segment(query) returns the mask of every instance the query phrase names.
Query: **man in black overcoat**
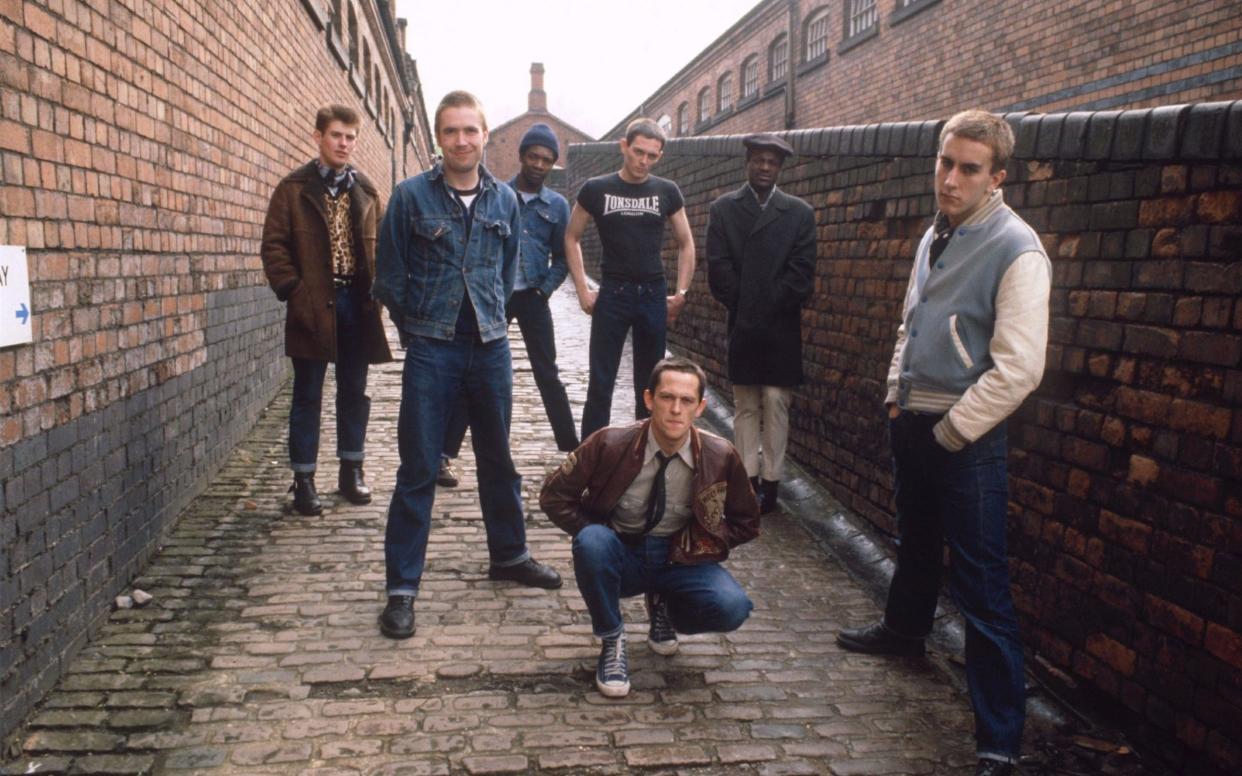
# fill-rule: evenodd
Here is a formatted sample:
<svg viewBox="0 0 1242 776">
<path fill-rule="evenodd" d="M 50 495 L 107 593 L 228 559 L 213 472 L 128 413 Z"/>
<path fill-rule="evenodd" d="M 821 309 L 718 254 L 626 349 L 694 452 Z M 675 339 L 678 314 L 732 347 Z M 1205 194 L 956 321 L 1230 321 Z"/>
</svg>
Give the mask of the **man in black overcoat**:
<svg viewBox="0 0 1242 776">
<path fill-rule="evenodd" d="M 776 509 L 778 484 L 782 477 L 788 433 L 788 412 L 794 387 L 803 381 L 801 350 L 801 307 L 812 291 L 816 254 L 814 210 L 804 201 L 779 190 L 776 185 L 782 165 L 794 150 L 774 134 L 758 134 L 745 137 L 747 184 L 715 200 L 710 209 L 707 245 L 710 291 L 728 310 L 728 376 L 733 385 L 735 408 L 735 442 L 760 500 L 763 514 Z"/>
</svg>

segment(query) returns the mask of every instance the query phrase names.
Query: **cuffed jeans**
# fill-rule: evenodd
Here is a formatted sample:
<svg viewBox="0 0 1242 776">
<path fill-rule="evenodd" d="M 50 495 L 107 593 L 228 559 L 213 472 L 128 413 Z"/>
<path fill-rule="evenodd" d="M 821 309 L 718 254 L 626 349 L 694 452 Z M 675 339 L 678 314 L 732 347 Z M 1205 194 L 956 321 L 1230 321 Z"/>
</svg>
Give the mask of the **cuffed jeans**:
<svg viewBox="0 0 1242 776">
<path fill-rule="evenodd" d="M 501 566 L 514 565 L 528 559 L 519 477 L 510 454 L 509 435 L 512 404 L 512 364 L 507 337 L 480 344 L 472 335 L 448 341 L 412 336 L 407 345 L 402 381 L 402 397 L 399 415 L 398 444 L 401 462 L 388 515 L 385 539 L 386 583 L 388 595 L 416 595 L 421 580 L 431 524 L 431 510 L 448 420 L 459 397 L 464 396 L 473 430 L 472 443 L 477 465 L 479 496 L 491 564 Z"/>
<path fill-rule="evenodd" d="M 547 299 L 533 288 L 514 292 L 506 308 L 507 318 L 511 321 L 516 318 L 525 344 L 533 375 L 541 397 L 558 449 L 569 453 L 578 447 L 578 439 L 566 390 L 559 376 L 553 322 Z M 458 456 L 469 422 L 464 400 L 459 405 L 450 421 L 446 436 L 444 454 L 450 459 Z"/>
<path fill-rule="evenodd" d="M 365 394 L 368 374 L 368 363 L 362 347 L 362 291 L 354 287 L 336 288 L 334 304 L 336 323 L 337 359 L 335 367 L 336 399 L 337 458 L 348 461 L 363 461 L 364 445 L 371 399 Z M 295 472 L 312 472 L 316 471 L 320 435 L 323 387 L 329 361 L 292 357 L 294 379 L 290 412 L 288 444 L 291 469 Z"/>
<path fill-rule="evenodd" d="M 1006 551 L 1007 498 L 1006 431 L 1003 423 L 959 452 L 948 452 L 935 441 L 932 429 L 941 416 L 903 412 L 889 423 L 894 460 L 899 541 L 897 569 L 890 587 L 883 623 L 897 635 L 920 638 L 931 631 L 942 570 L 942 544 L 947 540 L 950 552 L 949 592 L 966 621 L 965 655 L 967 680 L 976 722 L 978 756 L 1017 762 L 1025 717 L 1025 687 L 1022 646 L 1010 588 Z"/>
<path fill-rule="evenodd" d="M 613 393 L 627 334 L 632 330 L 633 370 L 636 419 L 648 417 L 642 394 L 655 364 L 664 357 L 666 346 L 667 288 L 663 280 L 643 283 L 623 282 L 605 279 L 600 287 L 592 315 L 589 352 L 589 382 L 582 423 L 582 440 L 598 429 L 609 426 Z"/>
<path fill-rule="evenodd" d="M 689 565 L 669 563 L 668 556 L 670 538 L 648 536 L 634 546 L 627 546 L 609 526 L 591 523 L 574 537 L 572 548 L 576 581 L 592 619 L 593 632 L 600 637 L 616 636 L 623 628 L 620 599 L 644 593 L 658 593 L 666 596 L 670 618 L 676 631 L 686 634 L 734 631 L 744 623 L 754 606 L 735 579 L 716 562 Z"/>
<path fill-rule="evenodd" d="M 764 480 L 775 482 L 782 480 L 788 435 L 788 412 L 793 393 L 790 387 L 755 385 L 733 385 L 735 410 L 734 425 L 735 441 L 748 475 L 752 477 L 759 476 Z M 760 448 L 763 454 L 760 462 Z"/>
</svg>

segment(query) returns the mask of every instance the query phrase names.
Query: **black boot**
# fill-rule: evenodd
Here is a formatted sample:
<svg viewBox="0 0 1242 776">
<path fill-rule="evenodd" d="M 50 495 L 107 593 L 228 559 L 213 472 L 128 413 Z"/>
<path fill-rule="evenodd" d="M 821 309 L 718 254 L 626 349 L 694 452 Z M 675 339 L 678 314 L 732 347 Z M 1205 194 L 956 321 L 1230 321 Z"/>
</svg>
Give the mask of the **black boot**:
<svg viewBox="0 0 1242 776">
<path fill-rule="evenodd" d="M 768 514 L 777 510 L 777 494 L 779 481 L 760 480 L 760 496 L 761 514 Z"/>
<path fill-rule="evenodd" d="M 351 461 L 341 460 L 340 465 L 338 484 L 339 492 L 349 501 L 354 504 L 368 504 L 373 500 L 370 488 L 365 483 L 361 461 Z"/>
<path fill-rule="evenodd" d="M 758 499 L 760 492 L 760 478 L 757 476 L 753 476 L 749 478 L 752 489 Z"/>
<path fill-rule="evenodd" d="M 309 516 L 322 514 L 322 505 L 316 491 L 313 472 L 294 472 L 294 482 L 290 489 L 294 496 L 294 509 L 301 514 Z"/>
</svg>

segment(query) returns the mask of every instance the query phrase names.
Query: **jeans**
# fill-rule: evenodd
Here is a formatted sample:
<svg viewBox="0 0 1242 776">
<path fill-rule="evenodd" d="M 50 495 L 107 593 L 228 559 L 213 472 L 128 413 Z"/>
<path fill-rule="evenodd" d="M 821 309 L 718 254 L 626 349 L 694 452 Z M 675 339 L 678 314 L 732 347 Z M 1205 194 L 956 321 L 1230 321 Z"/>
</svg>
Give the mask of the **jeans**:
<svg viewBox="0 0 1242 776">
<path fill-rule="evenodd" d="M 532 288 L 514 292 L 507 307 L 508 320 L 516 318 L 526 346 L 536 384 L 538 388 L 559 450 L 570 453 L 578 447 L 578 439 L 566 390 L 560 379 L 556 362 L 555 333 L 547 299 Z M 445 440 L 444 455 L 450 459 L 458 456 L 469 422 L 464 400 L 460 401 L 450 421 Z"/>
<path fill-rule="evenodd" d="M 661 593 L 667 597 L 669 615 L 676 630 L 685 634 L 734 631 L 744 623 L 754 606 L 735 579 L 717 563 L 686 565 L 667 562 L 670 537 L 646 536 L 639 545 L 627 546 L 609 526 L 591 523 L 574 537 L 572 548 L 576 581 L 592 619 L 593 632 L 600 637 L 614 636 L 623 630 L 619 599 L 649 592 Z"/>
<path fill-rule="evenodd" d="M 1006 429 L 1003 423 L 959 452 L 947 452 L 935 440 L 931 429 L 942 416 L 903 412 L 889 423 L 895 472 L 899 540 L 897 566 L 885 607 L 884 624 L 899 636 L 922 637 L 931 631 L 942 570 L 942 544 L 947 540 L 950 552 L 949 592 L 966 621 L 966 675 L 976 722 L 978 756 L 1016 761 L 1020 748 L 1025 711 L 1023 652 L 1010 587 L 1006 551 L 1007 500 Z"/>
<path fill-rule="evenodd" d="M 624 282 L 605 279 L 601 285 L 592 315 L 589 354 L 589 382 L 582 423 L 582 440 L 610 423 L 612 397 L 627 334 L 633 329 L 633 367 L 636 419 L 642 419 L 648 416 L 643 400 L 643 392 L 655 364 L 664 357 L 666 346 L 667 289 L 664 280 L 644 283 Z"/>
<path fill-rule="evenodd" d="M 398 425 L 398 447 L 401 461 L 388 515 L 385 539 L 386 583 L 388 595 L 416 595 L 424 568 L 435 488 L 447 423 L 459 396 L 464 396 L 473 429 L 472 441 L 477 467 L 479 495 L 491 564 L 501 566 L 515 565 L 528 558 L 521 494 L 521 479 L 511 459 L 509 440 L 512 403 L 512 368 L 508 340 L 503 337 L 484 344 L 469 336 L 447 341 L 413 335 L 408 339 L 402 381 L 402 395 Z"/>
<path fill-rule="evenodd" d="M 337 458 L 348 461 L 363 461 L 364 445 L 371 401 L 366 394 L 368 363 L 360 344 L 362 336 L 362 290 L 356 287 L 336 288 L 335 303 L 337 354 L 335 370 L 336 384 L 336 424 L 338 445 Z M 328 361 L 292 357 L 294 380 L 289 422 L 288 444 L 291 468 L 294 472 L 314 472 L 317 468 L 323 389 Z"/>
</svg>

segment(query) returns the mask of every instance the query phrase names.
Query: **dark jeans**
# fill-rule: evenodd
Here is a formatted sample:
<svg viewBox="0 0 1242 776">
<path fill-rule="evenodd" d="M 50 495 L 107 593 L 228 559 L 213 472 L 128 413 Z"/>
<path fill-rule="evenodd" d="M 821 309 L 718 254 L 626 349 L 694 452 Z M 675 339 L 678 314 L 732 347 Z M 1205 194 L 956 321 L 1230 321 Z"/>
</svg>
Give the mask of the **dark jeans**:
<svg viewBox="0 0 1242 776">
<path fill-rule="evenodd" d="M 734 631 L 744 623 L 754 606 L 734 578 L 716 562 L 690 565 L 668 563 L 669 537 L 645 537 L 641 543 L 631 546 L 625 545 L 611 528 L 602 524 L 591 524 L 580 531 L 573 540 L 572 547 L 576 582 L 591 615 L 594 634 L 602 637 L 616 635 L 623 627 L 619 599 L 649 592 L 661 593 L 667 596 L 669 614 L 675 629 L 684 634 Z"/>
<path fill-rule="evenodd" d="M 519 563 L 528 558 L 521 494 L 521 480 L 510 455 L 509 437 L 512 403 L 512 367 L 508 340 L 503 337 L 488 343 L 478 343 L 472 336 L 449 341 L 413 336 L 408 340 L 403 371 L 398 441 L 401 462 L 388 515 L 385 539 L 386 581 L 388 594 L 416 595 L 421 580 L 431 525 L 431 511 L 448 419 L 460 395 L 464 396 L 473 427 L 472 443 L 477 465 L 479 495 L 491 564 L 504 566 Z"/>
<path fill-rule="evenodd" d="M 555 331 L 547 299 L 533 288 L 514 292 L 506 308 L 507 319 L 511 321 L 516 318 L 525 343 L 533 374 L 559 450 L 569 453 L 578 447 L 578 439 L 566 390 L 560 379 L 556 359 Z M 464 404 L 462 401 L 450 421 L 446 437 L 444 454 L 450 458 L 457 458 L 469 421 Z"/>
<path fill-rule="evenodd" d="M 1006 551 L 1007 500 L 1006 431 L 1004 423 L 959 452 L 947 452 L 936 442 L 931 429 L 941 416 L 903 412 L 889 424 L 894 461 L 899 539 L 897 570 L 892 581 L 884 614 L 884 625 L 901 636 L 922 637 L 931 631 L 942 570 L 942 545 L 947 540 L 950 552 L 949 592 L 966 621 L 966 674 L 975 715 L 978 754 L 1016 761 L 1020 748 L 1025 711 L 1023 653 L 1010 587 Z"/>
<path fill-rule="evenodd" d="M 336 289 L 335 300 L 337 342 L 336 381 L 336 424 L 338 445 L 337 456 L 340 460 L 359 461 L 364 460 L 364 444 L 369 415 L 370 400 L 366 393 L 368 362 L 359 344 L 362 334 L 362 289 L 352 287 Z M 293 358 L 294 380 L 289 425 L 288 447 L 292 471 L 298 472 L 315 472 L 319 445 L 323 391 L 328 361 L 311 359 Z"/>
<path fill-rule="evenodd" d="M 589 357 L 590 371 L 588 389 L 582 420 L 582 440 L 598 429 L 609 425 L 613 392 L 627 334 L 633 330 L 633 373 L 636 419 L 644 419 L 648 414 L 642 399 L 647 380 L 656 363 L 665 356 L 666 344 L 667 289 L 664 280 L 646 283 L 621 282 L 605 279 L 601 285 L 592 315 Z"/>
</svg>

